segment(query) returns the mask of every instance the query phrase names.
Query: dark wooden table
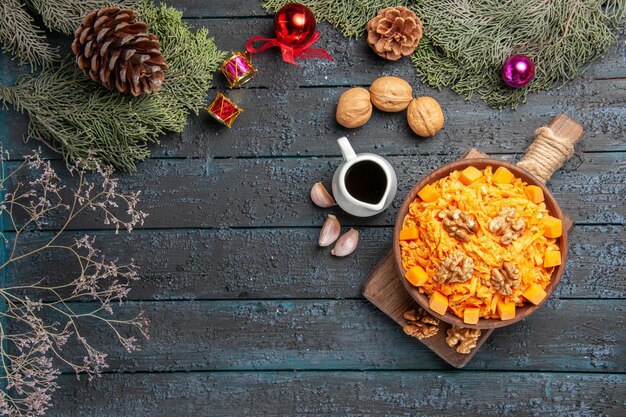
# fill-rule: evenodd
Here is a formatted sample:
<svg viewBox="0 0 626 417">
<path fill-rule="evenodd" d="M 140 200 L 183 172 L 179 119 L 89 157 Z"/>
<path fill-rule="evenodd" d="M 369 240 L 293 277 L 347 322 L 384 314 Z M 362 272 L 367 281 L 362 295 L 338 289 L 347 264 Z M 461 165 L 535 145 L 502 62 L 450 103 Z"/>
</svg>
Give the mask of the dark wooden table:
<svg viewBox="0 0 626 417">
<path fill-rule="evenodd" d="M 135 285 L 120 314 L 129 314 L 143 307 L 151 321 L 151 337 L 140 353 L 128 354 L 118 347 L 109 348 L 111 369 L 95 381 L 78 380 L 66 369 L 49 416 L 259 416 L 332 415 L 375 416 L 440 414 L 463 415 L 626 415 L 625 240 L 626 71 L 624 39 L 579 80 L 559 90 L 532 95 L 517 111 L 495 111 L 479 100 L 468 101 L 446 89 L 436 92 L 417 80 L 408 58 L 392 64 L 376 58 L 363 39 L 347 40 L 326 24 L 320 24 L 320 46 L 326 48 L 337 61 L 307 60 L 299 68 L 283 63 L 275 50 L 253 57 L 259 73 L 247 87 L 227 93 L 246 110 L 230 130 L 221 127 L 204 114 L 191 118 L 184 133 L 165 137 L 134 175 L 121 174 L 124 188 L 143 191 L 143 209 L 151 214 L 143 228 L 117 238 L 96 219 L 86 219 L 75 227 L 98 237 L 99 245 L 122 261 L 135 258 L 143 278 Z M 360 285 L 391 242 L 391 230 L 399 205 L 414 182 L 433 168 L 456 159 L 470 146 L 507 160 L 516 160 L 531 141 L 533 131 L 559 113 L 566 113 L 584 125 L 587 133 L 574 158 L 552 178 L 550 186 L 563 207 L 575 218 L 567 270 L 560 286 L 546 306 L 524 322 L 497 331 L 463 371 L 452 369 L 362 298 Z M 359 227 L 362 239 L 355 255 L 339 260 L 315 244 L 326 212 L 312 205 L 307 194 L 314 181 L 327 184 L 340 160 L 335 138 L 347 134 L 358 152 L 377 152 L 387 157 L 397 171 L 400 190 L 392 208 L 371 219 L 357 219 L 332 209 L 344 226 Z M 350 86 L 367 86 L 380 75 L 398 75 L 410 81 L 416 94 L 435 97 L 444 109 L 447 124 L 435 139 L 418 139 L 410 132 L 403 115 L 375 112 L 369 124 L 356 130 L 344 130 L 333 121 L 337 97 Z M 210 1 L 178 0 L 169 2 L 183 9 L 192 26 L 207 26 L 221 49 L 241 51 L 251 35 L 272 35 L 272 20 L 255 0 Z M 23 155 L 37 143 L 22 144 L 27 118 L 10 111 L 0 112 L 0 136 L 13 155 Z M 68 259 L 48 259 L 22 270 L 18 274 L 67 274 Z M 5 84 L 13 79 L 16 67 L 2 54 L 0 77 Z M 88 336 L 104 346 L 111 341 L 95 327 Z M 222 75 L 216 75 L 217 88 L 225 89 Z"/>
</svg>

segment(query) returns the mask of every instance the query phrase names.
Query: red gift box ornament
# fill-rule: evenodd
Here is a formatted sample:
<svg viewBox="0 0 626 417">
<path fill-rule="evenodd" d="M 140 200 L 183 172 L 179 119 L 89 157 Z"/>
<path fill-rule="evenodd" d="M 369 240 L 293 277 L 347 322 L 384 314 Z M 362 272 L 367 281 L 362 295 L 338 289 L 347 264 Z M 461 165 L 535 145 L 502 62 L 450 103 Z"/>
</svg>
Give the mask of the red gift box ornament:
<svg viewBox="0 0 626 417">
<path fill-rule="evenodd" d="M 235 120 L 243 110 L 243 109 L 237 106 L 232 100 L 221 93 L 218 93 L 215 99 L 206 110 L 211 116 L 224 125 L 230 128 Z"/>
<path fill-rule="evenodd" d="M 226 79 L 231 89 L 232 88 L 238 87 L 252 79 L 257 70 L 252 65 L 251 61 L 245 54 L 238 52 L 233 52 L 231 56 L 226 60 L 224 62 L 220 68 Z"/>
<path fill-rule="evenodd" d="M 272 47 L 280 47 L 283 61 L 296 65 L 295 59 L 318 58 L 323 58 L 334 62 L 333 58 L 323 49 L 319 48 L 310 48 L 320 37 L 319 32 L 315 31 L 316 25 L 315 19 L 313 13 L 306 7 L 300 4 L 292 3 L 284 6 L 276 13 L 274 20 L 274 27 L 276 38 L 264 38 L 259 36 L 255 36 L 249 39 L 246 45 L 247 51 L 251 53 L 258 53 Z M 257 50 L 253 44 L 258 41 L 265 41 Z"/>
</svg>

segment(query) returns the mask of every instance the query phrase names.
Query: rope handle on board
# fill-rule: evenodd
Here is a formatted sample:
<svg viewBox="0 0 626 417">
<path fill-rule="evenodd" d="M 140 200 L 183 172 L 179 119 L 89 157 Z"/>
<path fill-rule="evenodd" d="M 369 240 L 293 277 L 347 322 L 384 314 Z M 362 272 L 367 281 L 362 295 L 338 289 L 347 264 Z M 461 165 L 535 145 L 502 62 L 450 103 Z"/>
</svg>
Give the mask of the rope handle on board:
<svg viewBox="0 0 626 417">
<path fill-rule="evenodd" d="M 574 147 L 582 138 L 584 134 L 584 130 L 582 126 L 565 114 L 557 115 L 547 126 L 539 127 L 535 132 L 535 139 L 530 145 L 521 161 L 516 164 L 529 172 L 542 182 L 546 183 L 554 173 L 557 170 L 568 160 L 574 155 Z"/>
</svg>

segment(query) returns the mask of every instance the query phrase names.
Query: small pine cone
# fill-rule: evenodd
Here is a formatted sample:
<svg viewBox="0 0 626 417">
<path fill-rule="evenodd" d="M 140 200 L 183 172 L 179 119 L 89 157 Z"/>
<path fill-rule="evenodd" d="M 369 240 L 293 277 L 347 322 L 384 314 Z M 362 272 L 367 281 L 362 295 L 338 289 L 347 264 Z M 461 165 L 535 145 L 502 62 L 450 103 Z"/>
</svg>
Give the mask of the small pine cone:
<svg viewBox="0 0 626 417">
<path fill-rule="evenodd" d="M 367 41 L 371 48 L 380 56 L 386 59 L 394 61 L 397 60 L 403 56 L 407 56 L 414 52 L 422 36 L 422 23 L 412 10 L 402 6 L 396 7 L 389 7 L 382 10 L 372 19 L 367 23 L 368 35 Z"/>
<path fill-rule="evenodd" d="M 105 7 L 90 13 L 86 16 L 82 24 L 75 32 L 75 38 L 72 44 L 72 50 L 76 56 L 76 61 L 78 65 L 92 80 L 97 81 L 110 90 L 115 88 L 122 93 L 130 93 L 134 96 L 151 93 L 160 90 L 164 79 L 164 71 L 168 68 L 160 49 L 160 44 L 155 35 L 148 32 L 148 26 L 145 22 L 137 21 L 133 10 L 114 7 Z"/>
</svg>

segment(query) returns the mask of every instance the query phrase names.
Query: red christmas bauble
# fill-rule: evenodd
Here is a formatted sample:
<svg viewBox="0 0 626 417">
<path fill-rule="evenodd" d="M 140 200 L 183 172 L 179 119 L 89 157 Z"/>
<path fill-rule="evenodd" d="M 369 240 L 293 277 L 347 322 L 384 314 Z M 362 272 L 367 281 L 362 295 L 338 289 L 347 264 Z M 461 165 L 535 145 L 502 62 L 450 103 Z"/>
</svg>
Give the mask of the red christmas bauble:
<svg viewBox="0 0 626 417">
<path fill-rule="evenodd" d="M 288 45 L 298 46 L 307 42 L 314 36 L 316 24 L 313 13 L 306 7 L 300 4 L 292 3 L 286 5 L 279 9 L 275 16 L 274 23 L 274 28 L 276 36 L 279 42 Z"/>
</svg>

